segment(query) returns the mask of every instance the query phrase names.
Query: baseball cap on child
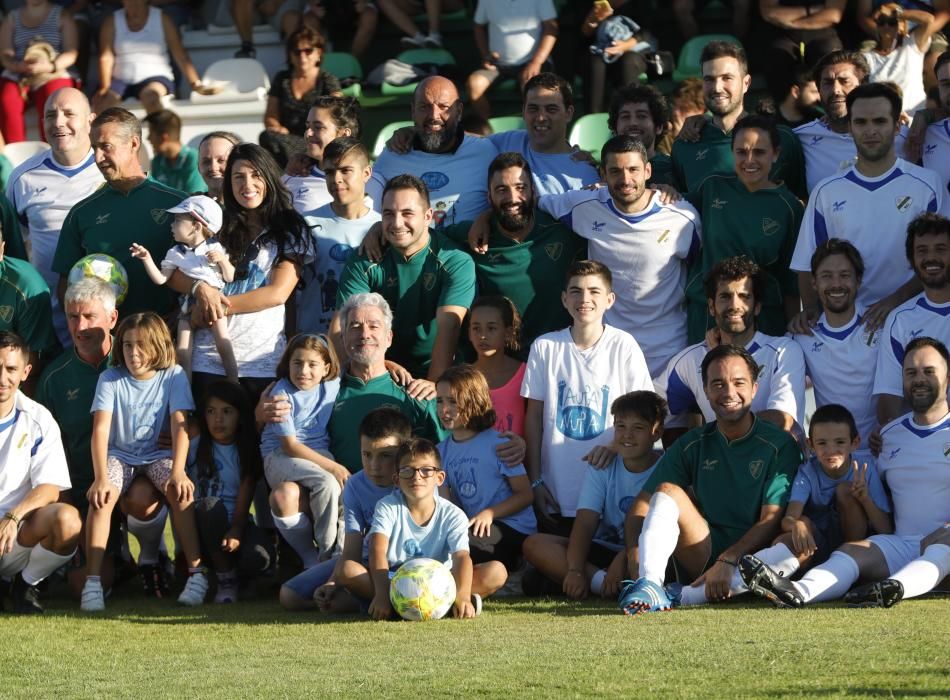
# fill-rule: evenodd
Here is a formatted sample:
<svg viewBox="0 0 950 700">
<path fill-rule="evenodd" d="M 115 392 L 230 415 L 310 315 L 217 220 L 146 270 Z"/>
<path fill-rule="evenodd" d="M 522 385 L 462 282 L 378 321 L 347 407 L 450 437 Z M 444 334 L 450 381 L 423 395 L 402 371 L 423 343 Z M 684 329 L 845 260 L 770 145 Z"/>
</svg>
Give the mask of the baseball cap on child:
<svg viewBox="0 0 950 700">
<path fill-rule="evenodd" d="M 195 195 L 187 198 L 174 207 L 165 211 L 175 214 L 190 214 L 213 233 L 218 233 L 222 226 L 223 213 L 219 204 L 209 197 L 204 195 Z"/>
</svg>

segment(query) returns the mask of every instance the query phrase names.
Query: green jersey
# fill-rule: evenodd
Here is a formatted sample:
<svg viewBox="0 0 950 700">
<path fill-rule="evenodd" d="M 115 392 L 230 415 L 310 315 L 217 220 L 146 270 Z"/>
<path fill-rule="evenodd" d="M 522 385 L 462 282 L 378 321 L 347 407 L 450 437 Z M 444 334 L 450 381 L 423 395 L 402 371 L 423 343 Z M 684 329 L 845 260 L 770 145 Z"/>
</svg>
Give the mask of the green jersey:
<svg viewBox="0 0 950 700">
<path fill-rule="evenodd" d="M 753 417 L 753 425 L 747 434 L 730 442 L 719 430 L 715 421 L 689 431 L 670 446 L 661 458 L 643 489 L 651 494 L 663 482 L 673 483 L 684 489 L 692 489 L 698 508 L 710 527 L 713 551 L 710 561 L 741 538 L 760 519 L 761 507 L 769 505 L 784 506 L 788 499 L 792 483 L 802 459 L 798 446 L 790 435 L 770 423 Z"/>
<path fill-rule="evenodd" d="M 18 258 L 25 261 L 29 259 L 25 248 L 19 223 L 14 207 L 4 194 L 0 190 L 0 234 L 4 243 L 3 255 Z"/>
<path fill-rule="evenodd" d="M 4 155 L 0 153 L 0 191 L 5 191 L 6 189 L 7 182 L 14 168 L 10 160 Z"/>
<path fill-rule="evenodd" d="M 571 318 L 559 300 L 551 298 L 552 285 L 560 285 L 573 261 L 586 259 L 587 242 L 546 213 L 535 208 L 533 228 L 521 242 L 504 235 L 493 215 L 487 253 L 482 255 L 471 253 L 466 242 L 471 222 L 464 222 L 444 228 L 443 233 L 474 259 L 479 295 L 504 295 L 511 299 L 522 317 L 521 346 L 526 352 L 536 337 L 571 325 Z"/>
<path fill-rule="evenodd" d="M 732 147 L 732 133 L 723 132 L 708 119 L 697 142 L 689 142 L 679 139 L 674 142 L 671 154 L 674 185 L 680 192 L 693 192 L 707 176 L 716 173 L 735 173 L 735 168 Z M 807 197 L 805 182 L 803 154 L 798 137 L 788 128 L 780 126 L 778 130 L 780 135 L 780 153 L 770 173 L 771 180 L 783 182 L 796 196 L 803 199 Z"/>
<path fill-rule="evenodd" d="M 396 408 L 405 414 L 411 423 L 415 435 L 438 443 L 447 436 L 436 415 L 434 400 L 422 401 L 409 397 L 404 388 L 397 384 L 387 372 L 366 382 L 345 372 L 341 376 L 339 389 L 328 424 L 330 439 L 330 450 L 337 462 L 343 465 L 353 473 L 360 471 L 362 467 L 358 427 L 364 416 L 371 410 L 385 406 Z"/>
<path fill-rule="evenodd" d="M 52 270 L 65 277 L 80 258 L 93 253 L 102 253 L 110 255 L 123 265 L 128 275 L 128 292 L 119 310 L 122 316 L 141 311 L 154 311 L 163 315 L 174 307 L 174 295 L 167 287 L 155 285 L 148 277 L 142 262 L 132 257 L 129 251 L 131 243 L 136 242 L 147 248 L 156 262 L 160 262 L 174 242 L 170 227 L 173 217 L 166 210 L 179 204 L 186 196 L 183 192 L 173 189 L 148 178 L 125 195 L 107 184 L 73 206 L 64 220 L 52 265 Z"/>
<path fill-rule="evenodd" d="M 379 262 L 373 262 L 364 254 L 351 257 L 342 271 L 337 294 L 337 310 L 351 296 L 358 293 L 377 292 L 387 300 L 394 315 L 394 339 L 388 358 L 402 365 L 415 376 L 426 376 L 437 332 L 436 313 L 440 307 L 450 306 L 469 307 L 474 297 L 475 289 L 475 268 L 471 256 L 454 248 L 440 232 L 429 232 L 429 244 L 408 259 L 389 246 Z"/>
<path fill-rule="evenodd" d="M 49 288 L 39 272 L 29 263 L 21 259 L 10 257 L 3 257 L 0 261 L 0 330 L 13 331 L 22 337 L 27 343 L 31 351 L 50 356 L 60 348 L 52 323 L 52 308 Z"/>
<path fill-rule="evenodd" d="M 762 268 L 765 280 L 765 291 L 761 311 L 756 321 L 757 329 L 769 335 L 780 336 L 785 334 L 786 323 L 783 298 L 798 296 L 797 274 L 789 268 L 804 211 L 803 205 L 784 185 L 752 192 L 747 189 L 735 174 L 709 175 L 687 198 L 700 213 L 703 226 L 702 254 L 694 260 L 689 270 L 686 292 L 689 307 L 688 340 L 690 344 L 700 342 L 713 321 L 707 310 L 707 300 L 703 284 L 706 275 L 716 262 L 732 256 L 746 255 Z"/>
<path fill-rule="evenodd" d="M 183 146 L 177 158 L 172 161 L 159 154 L 155 155 L 151 162 L 151 171 L 149 175 L 157 181 L 174 189 L 180 190 L 188 194 L 207 191 L 207 187 L 198 170 L 198 151 L 187 146 Z"/>
<path fill-rule="evenodd" d="M 656 152 L 649 162 L 651 166 L 651 176 L 647 184 L 650 185 L 674 185 L 674 181 L 672 161 L 670 156 L 662 153 Z"/>
</svg>

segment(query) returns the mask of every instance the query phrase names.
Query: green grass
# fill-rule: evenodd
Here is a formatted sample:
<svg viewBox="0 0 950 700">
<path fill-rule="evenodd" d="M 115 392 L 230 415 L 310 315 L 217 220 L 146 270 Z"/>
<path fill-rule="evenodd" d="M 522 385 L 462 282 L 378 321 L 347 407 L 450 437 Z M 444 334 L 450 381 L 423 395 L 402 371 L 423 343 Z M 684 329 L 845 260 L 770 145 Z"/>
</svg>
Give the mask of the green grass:
<svg viewBox="0 0 950 700">
<path fill-rule="evenodd" d="M 99 697 L 395 697 L 459 696 L 516 697 L 814 697 L 821 696 L 946 698 L 950 693 L 950 597 L 910 601 L 890 610 L 857 610 L 823 605 L 800 611 L 779 610 L 754 602 L 625 618 L 608 604 L 516 599 L 491 600 L 478 620 L 419 623 L 385 622 L 285 613 L 271 600 L 183 610 L 171 601 L 144 600 L 131 594 L 111 602 L 104 617 L 83 616 L 73 604 L 53 599 L 41 619 L 0 615 L 0 698 Z"/>
</svg>

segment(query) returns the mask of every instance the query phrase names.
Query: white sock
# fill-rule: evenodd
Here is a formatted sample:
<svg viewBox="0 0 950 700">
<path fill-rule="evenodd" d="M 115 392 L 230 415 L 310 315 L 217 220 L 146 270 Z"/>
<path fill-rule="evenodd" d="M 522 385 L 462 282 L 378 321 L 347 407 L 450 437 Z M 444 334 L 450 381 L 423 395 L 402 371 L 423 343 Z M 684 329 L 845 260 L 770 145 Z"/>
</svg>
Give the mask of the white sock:
<svg viewBox="0 0 950 700">
<path fill-rule="evenodd" d="M 668 561 L 675 550 L 680 530 L 678 525 L 679 509 L 674 498 L 662 492 L 655 492 L 651 499 L 648 513 L 644 520 L 643 526 L 639 539 L 639 576 L 663 586 Z"/>
<path fill-rule="evenodd" d="M 800 569 L 800 563 L 788 546 L 782 543 L 778 543 L 772 546 L 754 553 L 756 557 L 784 577 L 789 577 Z M 735 595 L 748 592 L 747 588 L 742 580 L 736 567 L 730 586 L 730 594 Z"/>
<path fill-rule="evenodd" d="M 808 571 L 799 581 L 793 583 L 794 587 L 802 594 L 804 602 L 821 602 L 835 600 L 842 597 L 858 579 L 860 575 L 859 566 L 853 558 L 841 551 L 835 551 L 825 563 Z"/>
<path fill-rule="evenodd" d="M 607 573 L 604 569 L 600 569 L 592 575 L 590 582 L 590 590 L 593 595 L 601 595 L 602 593 L 604 581 Z"/>
<path fill-rule="evenodd" d="M 932 544 L 926 548 L 922 555 L 905 566 L 890 578 L 901 582 L 904 591 L 903 595 L 904 599 L 920 596 L 930 591 L 941 581 L 950 574 L 950 545 L 940 544 Z"/>
<path fill-rule="evenodd" d="M 47 549 L 39 543 L 31 549 L 28 565 L 22 570 L 21 574 L 26 584 L 35 585 L 72 559 L 76 550 L 69 554 L 61 555 Z"/>
<path fill-rule="evenodd" d="M 143 521 L 127 515 L 128 531 L 138 539 L 140 547 L 140 552 L 138 560 L 138 565 L 153 565 L 158 562 L 160 545 L 162 541 L 168 512 L 167 507 L 163 505 L 156 515 L 151 520 Z"/>
<path fill-rule="evenodd" d="M 319 563 L 319 554 L 313 543 L 313 532 L 310 518 L 303 512 L 291 516 L 280 517 L 272 512 L 272 516 L 276 527 L 281 535 L 293 548 L 301 558 L 305 569 L 314 566 Z"/>
</svg>

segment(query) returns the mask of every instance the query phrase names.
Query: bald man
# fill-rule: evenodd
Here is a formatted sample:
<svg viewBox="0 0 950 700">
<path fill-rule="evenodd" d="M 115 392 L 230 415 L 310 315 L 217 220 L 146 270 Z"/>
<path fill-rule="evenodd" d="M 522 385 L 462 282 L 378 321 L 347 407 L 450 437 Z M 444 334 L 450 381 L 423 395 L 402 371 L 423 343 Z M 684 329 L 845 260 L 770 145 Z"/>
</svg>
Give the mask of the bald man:
<svg viewBox="0 0 950 700">
<path fill-rule="evenodd" d="M 459 222 L 472 220 L 489 207 L 486 187 L 488 166 L 499 152 L 489 140 L 465 134 L 460 124 L 463 106 L 456 86 L 449 80 L 439 75 L 422 80 L 414 93 L 411 109 L 413 128 L 412 148 L 406 153 L 398 154 L 386 148 L 374 165 L 373 178 L 367 186 L 367 193 L 373 198 L 376 211 L 382 211 L 382 192 L 387 181 L 396 175 L 406 173 L 419 177 L 428 186 L 433 214 L 431 227 L 437 229 Z"/>
<path fill-rule="evenodd" d="M 21 163 L 13 172 L 8 182 L 6 193 L 15 210 L 23 231 L 23 237 L 30 240 L 32 264 L 37 268 L 51 290 L 55 290 L 59 275 L 52 271 L 52 261 L 64 219 L 73 205 L 93 193 L 104 181 L 95 161 L 90 141 L 91 112 L 89 102 L 82 92 L 73 88 L 61 88 L 48 97 L 44 112 L 45 131 L 50 147 Z M 71 342 L 64 314 L 56 296 L 52 294 L 53 322 L 59 341 L 67 346 Z"/>
</svg>

